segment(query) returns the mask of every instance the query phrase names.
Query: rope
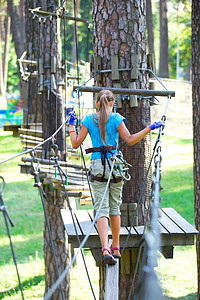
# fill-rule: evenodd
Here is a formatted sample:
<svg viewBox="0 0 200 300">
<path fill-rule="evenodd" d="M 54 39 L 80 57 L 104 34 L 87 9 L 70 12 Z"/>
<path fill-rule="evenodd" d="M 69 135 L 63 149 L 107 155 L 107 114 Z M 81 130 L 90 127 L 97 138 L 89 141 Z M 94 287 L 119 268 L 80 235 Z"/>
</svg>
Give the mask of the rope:
<svg viewBox="0 0 200 300">
<path fill-rule="evenodd" d="M 10 241 L 10 245 L 12 253 L 13 259 L 15 266 L 17 274 L 19 285 L 19 286 L 21 293 L 22 299 L 24 300 L 24 297 L 23 293 L 22 286 L 18 269 L 16 258 L 13 245 L 12 242 L 11 236 L 9 228 L 7 219 L 8 219 L 12 227 L 14 227 L 14 225 L 8 213 L 5 204 L 4 206 L 3 196 L 2 198 L 3 192 L 3 191 L 5 184 L 4 178 L 1 175 L 0 178 L 2 181 L 2 183 L 0 189 L 0 211 L 4 212 L 3 213 L 5 223 L 7 231 L 8 236 Z"/>
<path fill-rule="evenodd" d="M 34 187 L 38 187 L 39 189 L 41 199 L 44 213 L 47 226 L 50 239 L 51 246 L 53 254 L 56 270 L 57 276 L 59 279 L 59 272 L 56 258 L 55 249 L 53 243 L 53 241 L 50 226 L 48 218 L 47 213 L 46 207 L 44 202 L 44 198 L 46 198 L 46 196 L 42 187 L 39 177 L 39 163 L 37 163 L 37 167 L 34 167 L 33 163 L 34 157 L 35 159 L 34 154 L 32 157 L 31 166 L 33 170 L 32 176 L 33 175 L 34 175 L 35 183 Z M 63 300 L 65 299 L 61 284 L 59 285 L 62 297 Z"/>
<path fill-rule="evenodd" d="M 65 183 L 62 175 L 64 175 L 66 179 L 67 177 L 67 176 L 61 167 L 59 163 L 56 155 L 58 150 L 58 146 L 55 144 L 52 146 L 56 148 L 53 149 L 56 149 L 55 154 L 55 156 L 50 159 L 55 160 L 55 164 L 54 167 L 58 169 L 60 177 L 62 181 L 63 186 L 67 201 L 69 210 L 72 218 L 73 224 L 75 230 L 76 236 L 79 244 L 80 246 L 80 238 L 79 238 L 77 229 L 76 222 L 75 223 L 73 212 L 70 203 L 68 195 L 68 193 L 65 187 Z M 81 253 L 83 260 L 87 275 L 92 292 L 94 299 L 96 300 L 95 294 L 93 289 L 91 281 L 88 270 L 84 256 L 82 249 L 81 248 Z"/>
<path fill-rule="evenodd" d="M 138 202 L 134 215 L 132 221 L 128 235 L 126 239 L 125 244 L 121 252 L 122 254 L 123 252 L 124 251 L 126 247 L 131 234 L 131 228 L 133 227 L 137 213 L 138 213 L 139 206 L 141 202 L 143 193 L 144 191 L 148 176 L 148 175 L 150 171 L 151 166 L 153 159 L 156 149 L 158 143 L 158 139 L 157 139 L 154 146 L 153 150 L 153 154 L 152 154 L 151 158 L 147 171 L 144 182 L 142 188 Z"/>
<path fill-rule="evenodd" d="M 62 128 L 68 121 L 70 117 L 68 117 L 63 124 L 61 124 L 59 128 L 49 137 L 35 146 L 28 150 L 24 151 L 23 152 L 13 156 L 10 158 L 6 159 L 2 161 L 0 161 L 0 166 L 3 163 L 7 162 L 18 157 L 31 152 L 38 148 L 49 141 L 50 140 L 52 140 L 58 133 Z"/>
<path fill-rule="evenodd" d="M 106 195 L 111 178 L 112 172 L 113 172 L 114 164 L 115 162 L 113 161 L 106 186 L 103 196 L 98 209 L 91 225 L 88 230 L 88 232 L 79 246 L 77 253 L 74 255 L 70 263 L 60 276 L 58 280 L 56 281 L 52 287 L 47 293 L 44 298 L 44 300 L 46 300 L 50 299 L 50 298 L 59 285 L 68 273 L 70 269 L 76 260 L 77 256 L 81 250 L 84 246 L 91 232 L 99 214 L 101 208 Z M 115 155 L 116 155 L 118 144 L 117 145 Z"/>
<path fill-rule="evenodd" d="M 157 154 L 154 159 L 155 163 L 156 173 L 155 179 L 153 187 L 155 191 L 152 208 L 152 215 L 150 224 L 150 228 L 149 232 L 145 235 L 146 229 L 147 219 L 150 209 L 150 204 L 149 206 L 145 224 L 144 231 L 142 236 L 139 250 L 139 254 L 137 260 L 136 267 L 129 295 L 128 300 L 130 300 L 131 295 L 134 284 L 139 263 L 140 255 L 141 255 L 142 243 L 145 241 L 148 247 L 148 251 L 146 252 L 144 251 L 145 260 L 142 261 L 148 262 L 144 268 L 146 272 L 146 278 L 152 277 L 151 280 L 156 281 L 156 293 L 160 295 L 160 288 L 158 284 L 154 269 L 155 264 L 154 263 L 157 259 L 157 252 L 159 245 L 160 235 L 157 222 L 158 218 L 158 211 L 160 199 L 159 195 L 160 189 L 160 181 L 161 177 L 160 174 L 161 152 L 161 137 L 163 133 L 163 128 L 160 127 L 158 136 L 154 150 L 157 146 Z M 141 298 L 145 300 L 149 300 L 153 299 L 155 295 L 153 290 L 152 285 L 147 284 L 148 280 L 145 280 L 146 286 L 145 286 L 148 291 L 146 294 L 146 298 Z M 166 120 L 166 114 L 169 103 L 171 96 L 168 96 L 168 100 L 166 105 L 164 114 L 161 119 L 164 121 Z M 151 165 L 153 156 L 152 157 L 150 163 Z M 157 156 L 157 161 L 155 160 Z M 153 278 L 152 274 L 154 274 Z M 151 295 L 151 297 L 148 296 Z M 134 216 L 135 217 L 136 213 Z"/>
</svg>

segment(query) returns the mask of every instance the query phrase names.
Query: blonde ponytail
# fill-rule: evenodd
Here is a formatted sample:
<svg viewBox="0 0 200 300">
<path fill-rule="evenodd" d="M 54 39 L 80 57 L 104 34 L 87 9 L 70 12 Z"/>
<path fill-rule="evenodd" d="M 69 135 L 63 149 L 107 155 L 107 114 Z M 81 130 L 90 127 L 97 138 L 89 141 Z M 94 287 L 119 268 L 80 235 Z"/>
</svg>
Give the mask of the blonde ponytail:
<svg viewBox="0 0 200 300">
<path fill-rule="evenodd" d="M 106 124 L 109 118 L 109 116 L 111 104 L 112 101 L 115 100 L 114 96 L 112 92 L 108 90 L 101 90 L 98 95 L 97 98 L 97 102 L 99 102 L 98 109 L 99 113 L 98 124 L 100 132 L 100 134 L 104 145 L 106 142 Z M 97 124 L 96 121 L 95 123 Z"/>
</svg>

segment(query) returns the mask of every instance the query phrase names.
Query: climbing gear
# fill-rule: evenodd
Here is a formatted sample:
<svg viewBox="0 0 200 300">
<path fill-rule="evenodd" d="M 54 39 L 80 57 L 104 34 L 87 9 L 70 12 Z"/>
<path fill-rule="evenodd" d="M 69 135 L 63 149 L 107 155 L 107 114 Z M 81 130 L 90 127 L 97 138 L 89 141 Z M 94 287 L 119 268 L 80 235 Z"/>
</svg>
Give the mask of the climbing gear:
<svg viewBox="0 0 200 300">
<path fill-rule="evenodd" d="M 102 177 L 95 176 L 89 171 L 90 180 L 92 181 L 96 180 L 95 181 L 103 182 L 107 182 L 109 180 L 104 178 L 102 180 Z M 123 177 L 115 177 L 115 179 L 111 179 L 110 182 L 113 183 L 117 183 L 122 181 L 123 179 Z"/>
<path fill-rule="evenodd" d="M 129 167 L 131 167 L 133 166 L 128 163 L 127 163 L 125 159 L 124 159 L 121 151 L 119 151 L 116 155 L 111 157 L 111 160 L 115 160 L 114 170 L 118 170 L 120 174 L 123 178 L 124 180 L 129 181 L 131 178 L 130 174 L 128 173 Z"/>
<path fill-rule="evenodd" d="M 85 150 L 86 152 L 86 154 L 94 152 L 101 152 L 104 147 L 105 151 L 111 152 L 109 151 L 114 150 L 116 149 L 116 146 L 106 145 L 108 146 L 104 146 L 89 148 Z"/>
<path fill-rule="evenodd" d="M 106 251 L 110 254 L 106 254 L 108 255 L 103 256 L 103 263 L 106 264 L 113 265 L 117 263 L 117 262 L 114 258 L 109 249 L 105 248 L 102 250 L 102 254 L 103 253 Z"/>
<path fill-rule="evenodd" d="M 122 181 L 123 179 L 127 181 L 129 181 L 131 178 L 130 174 L 128 174 L 129 167 L 133 167 L 131 165 L 127 163 L 125 159 L 124 159 L 121 151 L 117 151 L 119 152 L 115 155 L 110 157 L 111 161 L 115 161 L 114 170 L 119 171 L 121 177 L 116 178 L 112 172 L 113 179 L 110 180 L 110 182 L 114 182 L 116 183 Z M 100 182 L 105 182 L 108 180 L 104 178 L 105 172 L 105 166 L 106 160 L 108 164 L 110 169 L 111 169 L 109 160 L 108 160 L 107 156 L 107 152 L 111 152 L 109 151 L 114 150 L 117 148 L 115 146 L 107 145 L 108 146 L 103 146 L 90 148 L 86 149 L 86 154 L 93 152 L 101 152 L 101 158 L 102 164 L 104 167 L 103 173 L 102 177 L 100 177 L 94 176 L 90 171 L 90 176 L 91 180 L 102 181 Z"/>
<path fill-rule="evenodd" d="M 120 247 L 112 247 L 112 244 L 110 248 L 111 250 L 112 256 L 115 258 L 120 258 L 121 256 L 121 254 L 117 255 L 118 254 L 114 254 L 115 249 L 117 252 L 117 250 L 120 251 Z"/>
<path fill-rule="evenodd" d="M 110 151 L 112 150 L 116 150 L 116 146 L 108 145 L 107 146 L 103 146 L 90 148 L 86 149 L 86 154 L 93 152 L 100 152 L 101 154 L 101 160 L 103 167 L 104 165 L 103 173 L 102 177 L 97 177 L 101 179 L 100 181 L 103 182 L 104 182 L 105 176 L 106 164 L 106 160 L 111 171 L 111 166 L 107 156 L 107 152 L 111 152 L 109 153 L 114 154 Z M 116 178 L 112 172 L 113 179 L 115 183 L 117 182 Z M 90 176 L 94 178 L 92 179 L 95 180 L 96 176 L 94 176 L 90 171 Z M 97 181 L 99 181 L 100 180 L 98 178 Z M 105 181 L 107 181 L 106 179 Z"/>
</svg>

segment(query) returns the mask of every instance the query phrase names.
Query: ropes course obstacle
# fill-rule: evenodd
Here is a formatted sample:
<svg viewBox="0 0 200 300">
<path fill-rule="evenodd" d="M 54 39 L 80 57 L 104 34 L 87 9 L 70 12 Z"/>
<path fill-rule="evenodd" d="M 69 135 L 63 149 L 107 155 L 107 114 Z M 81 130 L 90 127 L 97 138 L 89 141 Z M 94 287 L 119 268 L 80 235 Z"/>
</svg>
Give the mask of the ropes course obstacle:
<svg viewBox="0 0 200 300">
<path fill-rule="evenodd" d="M 71 196 L 80 196 L 89 191 L 92 199 L 92 191 L 88 180 L 87 167 L 85 163 L 82 146 L 81 149 L 81 155 L 83 159 L 83 166 L 73 164 L 69 162 L 59 161 L 57 156 L 59 147 L 55 142 L 55 138 L 59 132 L 67 124 L 68 118 L 58 127 L 58 129 L 46 139 L 39 135 L 35 127 L 35 136 L 32 140 L 30 131 L 23 129 L 21 138 L 25 140 L 25 144 L 26 150 L 19 154 L 10 158 L 0 162 L 0 164 L 4 163 L 10 160 L 28 153 L 32 154 L 31 158 L 23 157 L 21 167 L 22 172 L 32 171 L 35 181 L 35 186 L 39 189 L 44 211 L 46 222 L 50 236 L 51 238 L 50 228 L 45 206 L 48 201 L 44 190 L 45 184 L 51 184 L 51 188 L 59 190 L 61 195 L 67 200 L 68 209 L 61 209 L 61 214 L 69 242 L 73 247 L 77 247 L 78 250 L 62 273 L 59 274 L 57 267 L 57 280 L 45 295 L 45 299 L 50 299 L 54 292 L 59 287 L 63 300 L 62 283 L 76 260 L 78 253 L 81 252 L 93 296 L 96 299 L 91 282 L 88 269 L 85 263 L 82 249 L 85 247 L 90 248 L 98 264 L 100 264 L 101 258 L 100 253 L 100 243 L 96 225 L 97 211 L 95 217 L 91 211 L 73 211 L 69 198 Z M 120 233 L 121 244 L 123 248 L 122 253 L 128 248 L 139 248 L 138 258 L 135 266 L 135 270 L 129 296 L 130 300 L 141 258 L 143 257 L 140 270 L 140 274 L 135 292 L 138 300 L 141 289 L 147 291 L 143 299 L 154 299 L 156 294 L 159 298 L 161 293 L 154 270 L 157 257 L 157 251 L 160 250 L 167 257 L 172 257 L 173 253 L 172 249 L 174 245 L 194 244 L 194 235 L 199 232 L 172 209 L 159 209 L 159 204 L 160 200 L 159 196 L 160 186 L 161 139 L 162 131 L 160 130 L 153 152 L 152 158 L 147 172 L 146 179 L 150 169 L 154 157 L 155 169 L 155 174 L 153 184 L 152 203 L 149 205 L 145 225 L 135 226 L 140 199 L 135 209 L 132 221 L 130 226 L 121 226 Z M 176 94 L 172 91 L 163 91 L 141 90 L 135 89 L 133 84 L 133 88 L 127 89 L 123 89 L 119 87 L 109 88 L 114 93 L 119 95 L 118 99 L 121 100 L 123 95 L 128 96 L 131 107 L 136 106 L 138 100 L 145 99 L 144 97 L 168 96 L 168 100 Z M 85 81 L 82 85 L 74 85 L 73 89 L 77 91 L 77 101 L 81 91 L 88 92 L 98 92 L 104 87 L 83 87 L 87 82 L 105 72 L 112 72 L 112 76 L 124 71 L 131 71 L 131 76 L 135 76 L 133 73 L 137 71 L 153 72 L 149 69 L 139 69 L 99 70 L 97 62 L 99 58 L 95 58 L 93 73 L 89 80 Z M 68 16 L 61 5 L 57 10 L 52 13 L 42 11 L 37 9 L 31 10 L 33 16 L 33 20 L 37 17 L 40 26 L 47 21 L 51 21 L 56 17 L 66 20 L 80 21 L 89 24 L 88 21 L 75 17 Z M 54 94 L 56 100 L 64 103 L 66 101 L 55 87 L 52 80 L 45 84 L 42 71 L 41 73 L 31 72 L 24 78 L 30 82 L 30 78 L 36 76 L 40 77 L 40 84 L 39 89 L 41 93 L 46 87 L 48 90 L 48 99 L 50 103 Z M 55 155 L 51 155 L 48 159 L 41 156 L 35 151 L 43 150 L 43 144 L 50 143 Z M 39 60 L 25 60 L 25 54 L 20 61 L 21 65 L 26 64 L 43 67 Z M 58 68 L 57 62 L 51 65 L 50 70 L 54 77 L 56 72 L 52 70 Z M 55 265 L 56 263 L 55 251 L 52 240 L 50 237 L 52 251 L 54 255 Z M 108 187 L 115 161 L 113 161 L 106 189 Z M 119 65 L 114 63 L 117 57 L 112 57 L 112 66 Z M 79 66 L 77 61 L 77 80 L 79 80 Z M 106 272 L 115 272 L 109 265 Z M 99 209 L 101 208 L 106 192 L 105 190 Z M 145 184 L 145 179 L 140 198 L 141 200 Z M 81 176 L 82 169 L 86 171 L 85 175 Z M 110 286 L 108 277 L 107 288 L 111 287 Z M 122 257 L 121 266 L 123 267 L 124 262 Z M 167 103 L 164 115 L 166 118 Z M 145 281 L 141 280 L 145 273 Z M 64 65 L 65 76 L 66 74 L 66 65 Z M 108 288 L 105 295 L 109 296 Z M 77 48 L 77 35 L 76 33 L 76 50 Z M 150 224 L 148 218 L 151 212 Z M 159 244 L 160 237 L 162 233 L 162 239 Z M 84 183 L 80 188 L 80 182 Z M 154 156 L 156 149 L 158 153 Z M 119 100 L 117 105 L 121 105 Z M 155 288 L 151 288 L 153 283 Z M 40 39 L 39 44 L 43 43 Z M 115 289 L 119 288 L 116 284 Z M 79 115 L 81 114 L 79 106 Z M 165 251 L 166 248 L 171 251 Z M 45 32 L 45 25 L 43 29 Z M 109 234 L 111 237 L 111 230 Z"/>
</svg>

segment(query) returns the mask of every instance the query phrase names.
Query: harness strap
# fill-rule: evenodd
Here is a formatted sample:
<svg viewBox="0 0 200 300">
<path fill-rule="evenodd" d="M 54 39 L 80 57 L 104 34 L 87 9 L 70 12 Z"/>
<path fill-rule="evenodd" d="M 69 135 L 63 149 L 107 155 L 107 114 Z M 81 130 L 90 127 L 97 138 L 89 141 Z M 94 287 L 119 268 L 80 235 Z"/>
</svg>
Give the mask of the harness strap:
<svg viewBox="0 0 200 300">
<path fill-rule="evenodd" d="M 106 160 L 111 171 L 111 167 L 107 156 L 107 152 L 111 152 L 111 150 L 115 150 L 116 148 L 116 146 L 108 145 L 107 146 L 103 146 L 97 147 L 89 148 L 85 150 L 86 152 L 86 154 L 93 152 L 100 152 L 101 154 L 101 160 L 103 167 L 104 165 L 103 174 L 100 181 L 103 182 L 105 174 L 106 164 Z M 114 182 L 117 182 L 115 177 L 112 171 L 112 174 Z"/>
<path fill-rule="evenodd" d="M 116 148 L 116 146 L 106 145 L 108 146 L 95 147 L 86 149 L 85 152 L 86 150 L 86 154 L 94 152 L 102 152 L 102 148 L 106 149 L 105 150 L 105 151 L 109 151 L 117 149 Z"/>
<path fill-rule="evenodd" d="M 90 171 L 90 177 L 92 181 L 94 180 L 97 181 L 102 182 L 106 182 L 109 180 L 104 178 L 103 179 L 102 181 L 102 177 L 100 177 L 93 175 Z M 115 179 L 111 179 L 110 182 L 113 183 L 117 183 L 122 181 L 123 179 L 123 177 L 115 177 Z"/>
</svg>

